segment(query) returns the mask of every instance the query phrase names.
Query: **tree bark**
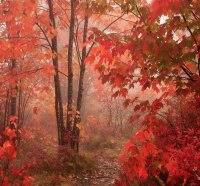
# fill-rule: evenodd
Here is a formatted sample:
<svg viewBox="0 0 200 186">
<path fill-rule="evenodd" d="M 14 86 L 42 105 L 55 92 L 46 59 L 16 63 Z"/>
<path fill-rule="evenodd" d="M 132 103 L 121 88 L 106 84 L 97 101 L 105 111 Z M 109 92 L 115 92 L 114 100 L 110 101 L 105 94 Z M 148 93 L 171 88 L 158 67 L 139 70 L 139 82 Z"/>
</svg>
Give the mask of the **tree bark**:
<svg viewBox="0 0 200 186">
<path fill-rule="evenodd" d="M 55 107 L 57 123 L 58 135 L 58 141 L 59 145 L 63 145 L 64 143 L 64 132 L 65 130 L 63 116 L 63 107 L 61 91 L 59 74 L 58 65 L 58 49 L 57 40 L 57 36 L 55 36 L 55 37 L 51 39 L 52 47 L 52 51 L 55 55 L 56 56 L 52 58 L 53 64 L 55 68 L 54 82 L 55 86 Z M 49 15 L 51 22 L 53 28 L 56 29 L 56 25 L 53 6 L 52 0 L 48 0 L 49 10 Z"/>
<path fill-rule="evenodd" d="M 12 81 L 11 90 L 11 100 L 10 104 L 11 112 L 10 114 L 13 116 L 16 116 L 17 106 L 17 82 L 15 79 L 13 83 Z M 17 74 L 16 73 L 17 63 L 15 59 L 12 59 L 11 62 L 11 71 L 13 72 L 11 72 L 14 78 L 15 78 Z"/>
<path fill-rule="evenodd" d="M 5 128 L 8 122 L 8 118 L 9 106 L 9 89 L 7 89 L 6 98 L 5 108 L 4 117 L 4 127 L 2 128 Z"/>
<path fill-rule="evenodd" d="M 81 122 L 81 117 L 80 112 L 82 104 L 82 100 L 84 88 L 84 81 L 85 67 L 85 63 L 84 63 L 87 53 L 87 49 L 85 45 L 82 50 L 82 55 L 80 65 L 79 85 L 77 100 L 77 106 L 76 111 L 73 128 L 72 133 L 72 141 L 75 141 L 70 144 L 72 144 L 71 146 L 74 150 L 77 145 L 77 153 L 79 149 L 79 136 L 80 132 L 78 126 L 77 128 L 77 124 Z M 83 35 L 83 43 L 85 43 L 87 39 L 88 27 L 88 22 L 89 18 L 86 14 L 85 16 L 84 28 Z"/>
<path fill-rule="evenodd" d="M 21 119 L 21 105 L 22 93 L 21 84 L 21 80 L 19 81 L 19 85 L 18 90 L 19 88 L 18 93 L 18 123 L 17 121 L 18 124 L 19 129 L 22 125 L 20 124 L 22 124 Z"/>
<path fill-rule="evenodd" d="M 87 53 L 87 49 L 85 45 L 82 50 L 82 55 L 80 69 L 79 81 L 79 85 L 77 101 L 77 106 L 76 110 L 78 111 L 77 113 L 79 116 L 81 109 L 82 105 L 82 101 L 84 89 L 84 83 L 85 67 L 85 63 L 84 63 Z M 86 14 L 85 19 L 84 25 L 83 38 L 83 43 L 85 43 L 87 39 L 88 29 L 88 24 L 89 18 Z M 76 117 L 75 118 L 75 124 L 79 123 L 81 122 L 81 118 L 82 117 L 78 116 Z"/>
<path fill-rule="evenodd" d="M 67 131 L 70 131 L 72 127 L 72 121 L 73 121 L 72 117 L 73 117 L 72 113 L 73 95 L 73 49 L 74 37 L 75 19 L 75 6 L 76 0 L 71 0 L 71 12 L 70 23 L 69 38 L 68 55 L 68 96 L 67 113 Z"/>
</svg>

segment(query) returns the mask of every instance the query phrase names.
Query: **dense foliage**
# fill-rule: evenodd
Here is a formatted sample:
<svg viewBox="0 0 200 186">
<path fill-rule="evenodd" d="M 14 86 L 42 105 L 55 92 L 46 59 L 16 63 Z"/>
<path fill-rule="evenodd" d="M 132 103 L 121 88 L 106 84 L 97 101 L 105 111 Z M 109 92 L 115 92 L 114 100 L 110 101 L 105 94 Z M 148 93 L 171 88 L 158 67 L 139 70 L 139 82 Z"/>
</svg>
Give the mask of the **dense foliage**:
<svg viewBox="0 0 200 186">
<path fill-rule="evenodd" d="M 127 2 L 117 1 L 117 3 L 122 9 L 126 13 L 135 15 L 135 19 L 130 31 L 117 35 L 114 33 L 104 34 L 100 32 L 94 32 L 98 46 L 94 48 L 92 54 L 88 60 L 89 62 L 94 56 L 98 56 L 95 67 L 100 73 L 100 77 L 103 83 L 108 82 L 112 85 L 115 92 L 113 96 L 122 96 L 127 97 L 124 105 L 133 104 L 136 112 L 140 114 L 134 114 L 131 119 L 133 121 L 139 117 L 143 117 L 143 129 L 134 135 L 130 141 L 126 146 L 122 157 L 123 173 L 121 177 L 121 181 L 116 181 L 117 185 L 131 185 L 136 182 L 142 185 L 146 184 L 150 185 L 155 184 L 166 185 L 198 185 L 200 178 L 199 160 L 200 160 L 199 147 L 199 116 L 195 117 L 190 108 L 195 106 L 195 113 L 199 113 L 199 68 L 200 58 L 199 54 L 200 42 L 199 18 L 200 2 L 195 0 L 191 1 L 178 0 L 174 1 L 163 1 L 155 0 L 151 3 L 140 1 L 133 1 Z M 136 99 L 129 97 L 130 89 L 141 86 L 142 91 L 148 90 L 155 91 L 158 95 L 154 101 L 146 100 L 138 103 Z M 177 107 L 177 105 L 168 103 L 176 100 L 176 96 L 183 96 L 180 101 L 189 106 L 182 108 L 182 119 L 172 116 L 171 117 L 173 121 L 169 120 L 170 108 Z M 164 115 L 160 114 L 164 111 Z"/>
</svg>

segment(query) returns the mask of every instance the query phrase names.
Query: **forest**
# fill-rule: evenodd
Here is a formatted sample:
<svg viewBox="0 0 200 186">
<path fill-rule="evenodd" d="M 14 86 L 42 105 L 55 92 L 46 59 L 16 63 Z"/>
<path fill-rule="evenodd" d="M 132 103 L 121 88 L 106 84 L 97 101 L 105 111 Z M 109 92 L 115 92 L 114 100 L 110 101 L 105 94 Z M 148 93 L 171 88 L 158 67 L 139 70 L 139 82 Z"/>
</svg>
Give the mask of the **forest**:
<svg viewBox="0 0 200 186">
<path fill-rule="evenodd" d="M 200 185 L 200 33 L 200 0 L 0 0 L 0 173 L 0 186 L 196 186 Z"/>
</svg>

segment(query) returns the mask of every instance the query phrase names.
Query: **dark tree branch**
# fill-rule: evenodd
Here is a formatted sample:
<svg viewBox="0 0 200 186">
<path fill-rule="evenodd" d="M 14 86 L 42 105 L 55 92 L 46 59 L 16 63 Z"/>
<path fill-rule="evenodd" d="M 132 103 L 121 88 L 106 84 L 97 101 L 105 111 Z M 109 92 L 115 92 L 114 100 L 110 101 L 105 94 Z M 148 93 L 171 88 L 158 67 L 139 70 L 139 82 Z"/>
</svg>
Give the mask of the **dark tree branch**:
<svg viewBox="0 0 200 186">
<path fill-rule="evenodd" d="M 195 81 L 194 80 L 192 76 L 185 66 L 182 65 L 181 68 L 189 78 L 191 81 Z"/>
<path fill-rule="evenodd" d="M 58 70 L 59 73 L 67 77 L 69 76 L 67 75 L 61 71 Z"/>
<path fill-rule="evenodd" d="M 126 14 L 122 14 L 122 15 L 113 21 L 107 26 L 102 30 L 102 32 L 106 31 L 109 27 L 119 20 L 119 19 L 125 15 Z M 95 44 L 95 42 L 93 42 L 88 51 L 86 57 L 89 55 L 91 51 Z"/>
<path fill-rule="evenodd" d="M 182 13 L 182 15 L 183 19 L 186 25 L 186 27 L 190 34 L 195 44 L 198 46 L 198 43 L 196 39 L 189 26 L 188 25 L 186 18 Z"/>
<path fill-rule="evenodd" d="M 45 32 L 41 26 L 37 23 L 36 24 L 39 28 L 43 34 L 50 48 L 52 49 L 52 47 L 51 43 L 48 38 Z"/>
</svg>

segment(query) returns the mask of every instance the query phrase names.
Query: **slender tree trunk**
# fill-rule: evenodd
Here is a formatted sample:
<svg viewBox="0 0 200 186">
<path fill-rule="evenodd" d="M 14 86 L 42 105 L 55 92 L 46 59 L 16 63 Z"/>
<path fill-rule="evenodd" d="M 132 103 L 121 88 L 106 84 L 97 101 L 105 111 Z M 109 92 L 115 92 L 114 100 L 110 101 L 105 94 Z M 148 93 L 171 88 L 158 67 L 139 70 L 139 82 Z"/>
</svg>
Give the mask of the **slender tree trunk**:
<svg viewBox="0 0 200 186">
<path fill-rule="evenodd" d="M 16 116 L 17 108 L 17 96 L 18 90 L 17 83 L 18 83 L 16 78 L 17 76 L 17 62 L 13 55 L 10 59 L 11 69 L 10 67 L 11 73 L 11 74 L 13 77 L 14 81 L 12 82 L 11 83 L 10 90 L 9 94 L 10 92 L 10 96 L 9 111 L 10 111 L 8 116 L 9 118 L 9 115 Z M 10 37 L 10 31 L 12 28 L 10 26 L 11 22 L 10 21 L 6 21 L 8 22 L 5 22 L 5 25 L 8 32 L 7 36 L 8 36 L 9 39 Z M 5 17 L 6 15 L 9 11 L 10 10 L 6 9 L 4 11 L 3 9 L 3 14 L 5 14 Z M 18 33 L 15 33 L 14 36 L 18 36 Z M 9 3 L 11 2 L 7 1 L 9 5 Z M 8 118 L 8 123 L 10 122 Z"/>
<path fill-rule="evenodd" d="M 122 135 L 123 133 L 123 119 L 122 110 L 120 113 L 120 129 Z"/>
<path fill-rule="evenodd" d="M 11 100 L 10 93 L 10 89 L 9 91 L 9 97 L 8 102 L 7 115 L 7 120 L 5 121 L 7 121 L 6 125 L 9 125 L 9 115 L 10 117 L 11 113 L 10 109 L 11 111 L 10 106 Z"/>
<path fill-rule="evenodd" d="M 78 96 L 77 101 L 77 110 L 80 111 L 81 109 L 82 104 L 82 100 L 84 88 L 84 83 L 85 67 L 85 63 L 84 63 L 86 56 L 87 48 L 85 47 L 87 46 L 83 47 L 82 53 L 82 57 L 80 69 L 79 84 Z M 88 19 L 89 19 L 87 15 L 85 18 L 84 30 L 83 35 L 83 43 L 85 43 L 87 39 L 88 27 Z"/>
<path fill-rule="evenodd" d="M 74 150 L 76 145 L 77 147 L 76 151 L 78 152 L 79 150 L 79 136 L 80 132 L 78 126 L 77 128 L 77 124 L 81 122 L 81 117 L 80 112 L 82 104 L 82 100 L 84 88 L 84 81 L 85 67 L 85 63 L 84 63 L 87 53 L 87 49 L 85 45 L 82 50 L 82 55 L 80 65 L 79 85 L 77 101 L 77 105 L 73 128 L 72 133 L 73 142 L 71 146 Z M 85 15 L 84 29 L 83 34 L 83 43 L 85 43 L 87 39 L 88 27 L 88 19 L 89 19 L 87 15 Z"/>
<path fill-rule="evenodd" d="M 18 89 L 19 87 L 18 98 L 18 126 L 20 129 L 21 125 L 21 105 L 22 91 L 20 85 L 21 87 L 21 81 L 19 81 L 19 85 Z"/>
<path fill-rule="evenodd" d="M 8 118 L 9 106 L 9 90 L 8 88 L 6 95 L 6 101 L 5 106 L 4 119 L 4 127 L 2 128 L 5 128 L 8 122 L 7 123 Z"/>
<path fill-rule="evenodd" d="M 22 94 L 21 85 L 21 81 L 19 81 L 18 90 L 18 104 L 17 113 L 18 117 L 17 124 L 17 128 L 16 132 L 18 145 L 20 144 L 20 139 L 21 141 L 20 136 L 19 129 L 20 129 L 22 125 L 21 124 L 21 100 Z"/>
<path fill-rule="evenodd" d="M 108 127 L 111 127 L 112 123 L 112 116 L 113 118 L 112 113 L 112 108 L 110 104 L 108 110 L 109 108 L 109 116 Z"/>
<path fill-rule="evenodd" d="M 87 53 L 87 49 L 85 45 L 82 50 L 82 55 L 80 69 L 79 81 L 79 85 L 77 101 L 77 106 L 76 110 L 78 111 L 77 114 L 79 114 L 81 110 L 82 105 L 82 101 L 84 89 L 84 83 L 85 67 L 85 63 L 84 63 Z M 84 25 L 83 38 L 83 43 L 85 43 L 87 39 L 88 29 L 88 24 L 89 18 L 86 14 L 85 19 Z M 76 117 L 75 118 L 75 124 L 79 123 L 81 122 L 81 118 L 82 117 L 78 116 Z"/>
<path fill-rule="evenodd" d="M 52 44 L 52 52 L 55 53 L 56 56 L 53 58 L 52 57 L 54 67 L 55 67 L 54 83 L 55 85 L 55 107 L 57 123 L 58 133 L 58 141 L 59 145 L 63 145 L 64 143 L 64 135 L 65 127 L 64 129 L 63 111 L 63 107 L 62 100 L 60 83 L 58 67 L 58 55 L 57 36 L 56 36 L 51 40 Z M 51 22 L 52 25 L 55 30 L 56 28 L 56 24 L 55 20 L 52 0 L 48 0 L 49 10 L 49 15 Z"/>
<path fill-rule="evenodd" d="M 10 101 L 11 114 L 12 116 L 16 116 L 17 106 L 17 82 L 15 79 L 13 83 L 12 81 L 11 90 L 11 103 Z M 15 59 L 14 58 L 11 62 L 12 66 L 11 68 L 13 77 L 16 78 L 17 72 L 16 73 L 17 63 Z"/>
<path fill-rule="evenodd" d="M 67 114 L 67 130 L 70 131 L 72 126 L 72 117 L 73 117 L 72 113 L 73 95 L 73 45 L 74 37 L 75 19 L 75 6 L 76 0 L 71 0 L 71 14 L 70 23 L 69 38 L 68 55 L 68 97 Z"/>
</svg>

